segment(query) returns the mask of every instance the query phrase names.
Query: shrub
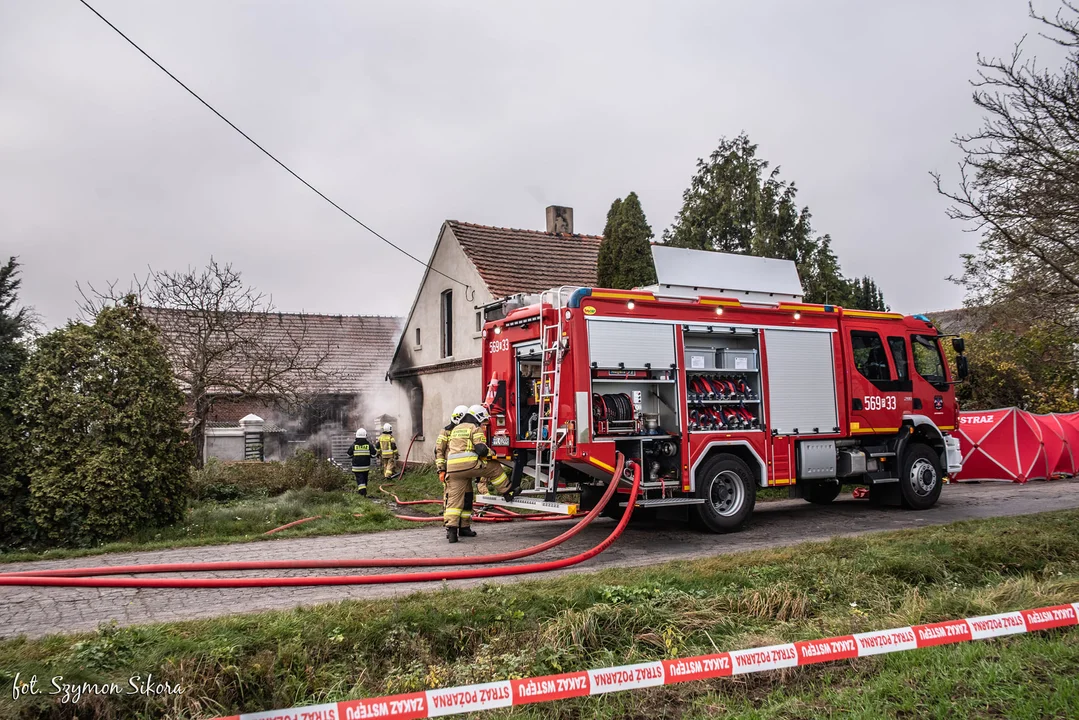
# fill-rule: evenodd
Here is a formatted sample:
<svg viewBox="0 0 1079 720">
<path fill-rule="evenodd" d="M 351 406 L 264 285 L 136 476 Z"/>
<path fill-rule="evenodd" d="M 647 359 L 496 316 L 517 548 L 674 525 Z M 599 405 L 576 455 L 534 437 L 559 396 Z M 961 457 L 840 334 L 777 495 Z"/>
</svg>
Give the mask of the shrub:
<svg viewBox="0 0 1079 720">
<path fill-rule="evenodd" d="M 322 491 L 336 491 L 352 487 L 350 473 L 308 451 L 301 451 L 284 462 L 248 462 L 224 463 L 211 458 L 201 470 L 193 470 L 191 474 L 191 493 L 195 499 L 225 502 L 243 498 L 280 495 L 285 492 L 306 487 Z"/>
<path fill-rule="evenodd" d="M 183 428 L 182 397 L 173 380 L 171 367 L 151 327 L 139 316 L 133 300 L 101 311 L 92 325 L 72 323 L 45 336 L 22 371 L 23 398 L 29 455 L 30 507 L 42 539 L 57 544 L 85 546 L 120 538 L 142 528 L 170 524 L 182 518 L 186 506 L 187 474 L 194 454 Z"/>
</svg>

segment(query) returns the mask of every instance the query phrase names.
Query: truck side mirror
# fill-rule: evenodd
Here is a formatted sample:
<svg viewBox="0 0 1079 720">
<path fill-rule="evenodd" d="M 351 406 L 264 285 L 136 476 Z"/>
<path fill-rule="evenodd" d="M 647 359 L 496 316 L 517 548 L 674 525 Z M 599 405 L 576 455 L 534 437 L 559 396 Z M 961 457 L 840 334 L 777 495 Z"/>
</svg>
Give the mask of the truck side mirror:
<svg viewBox="0 0 1079 720">
<path fill-rule="evenodd" d="M 952 344 L 953 350 L 958 354 L 962 354 L 965 350 L 965 339 L 960 337 L 961 338 L 952 338 Z"/>
<path fill-rule="evenodd" d="M 969 373 L 967 358 L 960 354 L 956 359 L 956 364 L 958 377 L 960 380 L 964 380 L 968 377 Z"/>
</svg>

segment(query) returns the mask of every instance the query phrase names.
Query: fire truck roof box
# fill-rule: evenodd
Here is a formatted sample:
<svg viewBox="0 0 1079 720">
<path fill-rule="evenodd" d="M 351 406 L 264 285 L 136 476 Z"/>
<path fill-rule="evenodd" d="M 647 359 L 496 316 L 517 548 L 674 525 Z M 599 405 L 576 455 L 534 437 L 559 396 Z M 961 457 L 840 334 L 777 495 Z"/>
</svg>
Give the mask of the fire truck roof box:
<svg viewBox="0 0 1079 720">
<path fill-rule="evenodd" d="M 733 297 L 745 302 L 771 304 L 783 301 L 802 302 L 803 291 L 796 267 L 793 261 L 679 248 L 656 244 L 651 246 L 658 284 L 639 289 L 652 291 L 658 296 L 694 298 L 701 296 Z"/>
</svg>

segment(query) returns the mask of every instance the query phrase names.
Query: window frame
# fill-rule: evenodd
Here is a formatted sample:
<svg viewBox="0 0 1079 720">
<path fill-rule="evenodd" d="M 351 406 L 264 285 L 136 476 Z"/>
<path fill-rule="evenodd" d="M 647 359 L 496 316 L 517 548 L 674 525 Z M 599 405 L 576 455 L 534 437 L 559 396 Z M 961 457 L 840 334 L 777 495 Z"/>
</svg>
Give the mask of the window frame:
<svg viewBox="0 0 1079 720">
<path fill-rule="evenodd" d="M 892 362 L 896 372 L 896 379 L 900 382 L 909 382 L 912 380 L 910 372 L 911 361 L 910 356 L 907 352 L 907 339 L 903 336 L 888 336 L 886 339 L 889 351 L 892 357 Z M 896 349 L 893 345 L 893 341 L 897 341 L 901 343 L 902 351 L 902 374 L 900 371 L 900 364 L 896 354 Z"/>
<path fill-rule="evenodd" d="M 860 376 L 869 382 L 878 390 L 882 392 L 913 392 L 913 383 L 909 376 L 909 356 L 908 356 L 907 369 L 908 377 L 904 379 L 898 379 L 898 367 L 893 354 L 889 337 L 883 336 L 877 329 L 855 328 L 849 331 L 848 340 L 851 345 L 853 363 Z M 888 366 L 889 379 L 881 380 L 875 380 L 870 378 L 858 367 L 854 344 L 855 334 L 868 335 L 874 335 L 881 344 L 881 349 L 883 353 L 885 362 Z"/>
<path fill-rule="evenodd" d="M 887 352 L 885 342 L 879 332 L 873 330 L 851 329 L 849 332 L 854 367 L 864 379 L 876 385 L 883 382 L 891 382 L 893 379 L 891 374 L 892 370 L 887 361 Z M 884 378 L 878 378 L 870 377 L 859 365 L 858 352 L 867 349 L 871 352 L 875 348 L 856 348 L 854 340 L 856 336 L 871 336 L 875 337 L 884 356 L 888 377 Z"/>
<path fill-rule="evenodd" d="M 443 359 L 453 357 L 453 289 L 447 289 L 442 292 L 440 296 L 440 354 Z"/>
<path fill-rule="evenodd" d="M 915 371 L 921 378 L 938 390 L 943 391 L 947 389 L 949 384 L 946 362 L 938 340 L 938 336 L 915 333 L 911 333 L 910 338 L 912 359 Z M 938 366 L 942 372 L 941 376 L 923 374 L 919 367 L 918 356 L 914 349 L 916 345 L 932 349 L 936 357 Z M 925 342 L 918 341 L 923 339 Z"/>
</svg>

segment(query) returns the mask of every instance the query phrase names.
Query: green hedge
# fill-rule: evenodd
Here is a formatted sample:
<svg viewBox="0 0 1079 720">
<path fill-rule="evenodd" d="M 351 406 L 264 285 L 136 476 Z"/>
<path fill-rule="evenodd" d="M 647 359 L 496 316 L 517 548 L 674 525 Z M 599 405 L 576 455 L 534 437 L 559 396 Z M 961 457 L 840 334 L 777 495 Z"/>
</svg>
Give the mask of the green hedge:
<svg viewBox="0 0 1079 720">
<path fill-rule="evenodd" d="M 123 537 L 143 528 L 168 525 L 182 518 L 186 509 L 187 473 L 194 454 L 183 427 L 183 397 L 174 383 L 171 366 L 150 325 L 142 319 L 133 302 L 101 310 L 92 325 L 72 323 L 43 337 L 22 371 L 22 398 L 26 427 L 27 473 L 30 479 L 28 507 L 38 531 L 38 540 L 55 545 L 90 546 Z"/>
<path fill-rule="evenodd" d="M 324 491 L 344 490 L 352 486 L 351 474 L 330 462 L 317 457 L 311 451 L 300 451 L 297 455 L 283 462 L 246 462 L 224 463 L 212 457 L 201 470 L 191 470 L 190 491 L 193 499 L 213 501 L 227 501 L 249 497 L 275 496 L 291 490 L 307 487 Z"/>
</svg>

